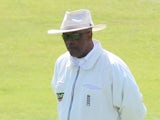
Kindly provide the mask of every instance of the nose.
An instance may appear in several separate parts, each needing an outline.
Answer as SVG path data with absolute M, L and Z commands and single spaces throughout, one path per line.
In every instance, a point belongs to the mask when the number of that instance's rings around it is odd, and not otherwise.
M 74 44 L 74 40 L 69 40 L 65 41 L 65 43 L 67 47 L 68 48 L 72 47 Z
M 66 40 L 65 43 L 69 45 L 74 43 L 74 40 Z

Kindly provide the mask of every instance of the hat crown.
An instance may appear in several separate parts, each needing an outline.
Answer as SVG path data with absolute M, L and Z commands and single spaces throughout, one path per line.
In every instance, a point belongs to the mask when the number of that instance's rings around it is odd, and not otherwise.
M 63 21 L 60 28 L 62 30 L 68 30 L 73 29 L 84 28 L 86 28 L 84 27 L 89 28 L 94 26 L 91 16 L 91 15 L 89 10 L 81 9 L 82 10 L 78 10 L 70 12 L 67 11 L 65 14 Z
M 107 25 L 103 24 L 94 25 L 91 17 L 90 11 L 86 9 L 79 9 L 81 10 L 77 10 L 69 12 L 68 11 L 66 12 L 60 28 L 61 29 L 52 29 L 48 30 L 48 34 L 55 34 L 64 33 L 77 31 L 85 29 L 92 28 L 93 33 L 94 32 L 102 30 L 106 28 L 106 26 Z

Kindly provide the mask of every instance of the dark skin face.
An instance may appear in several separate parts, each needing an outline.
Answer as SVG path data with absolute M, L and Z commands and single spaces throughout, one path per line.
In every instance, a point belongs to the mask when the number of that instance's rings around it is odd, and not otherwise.
M 85 57 L 92 49 L 94 45 L 92 39 L 92 29 L 90 28 L 88 29 L 82 30 L 74 32 L 62 33 L 67 35 L 68 35 L 68 36 L 73 34 L 76 33 L 80 33 L 80 38 L 78 39 L 70 39 L 64 40 L 67 50 L 70 52 L 71 56 L 79 58 Z

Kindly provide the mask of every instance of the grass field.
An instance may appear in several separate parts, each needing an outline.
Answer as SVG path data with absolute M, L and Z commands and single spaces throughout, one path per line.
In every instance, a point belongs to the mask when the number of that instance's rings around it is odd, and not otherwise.
M 104 48 L 105 48 L 120 56 L 128 65 L 133 73 L 143 94 L 144 100 L 148 110 L 148 113 L 145 120 L 160 120 L 160 72 L 160 13 L 160 0 L 80 0 L 82 1 L 74 0 L 41 0 L 37 1 L 29 0 L 0 0 L 0 120 L 57 120 L 57 112 L 56 99 L 54 95 L 50 84 L 51 80 L 55 61 L 58 56 L 63 53 L 66 49 L 59 35 L 48 35 L 46 30 L 53 28 L 59 28 L 65 11 L 68 10 L 73 10 L 82 8 L 86 8 L 91 10 L 95 25 L 96 24 L 101 23 L 105 23 L 108 25 L 108 29 L 94 34 L 95 38 L 100 40 Z

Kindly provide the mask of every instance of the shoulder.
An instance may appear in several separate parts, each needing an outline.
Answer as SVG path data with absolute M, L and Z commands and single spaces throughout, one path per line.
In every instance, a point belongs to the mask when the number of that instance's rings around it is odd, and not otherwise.
M 107 58 L 113 73 L 118 75 L 116 76 L 118 76 L 119 73 L 119 75 L 126 74 L 131 74 L 130 70 L 128 66 L 124 61 L 125 60 L 123 60 L 118 56 L 113 53 L 110 52 L 106 50 L 104 50 L 104 53 L 106 57 L 107 55 L 106 59 Z
M 56 61 L 56 65 L 59 66 L 63 64 L 66 64 L 69 59 L 70 59 L 70 55 L 69 52 L 67 52 L 58 57 Z
M 123 60 L 118 56 L 108 51 L 106 51 L 106 53 L 110 62 L 110 63 L 112 66 L 116 66 L 119 67 L 117 66 L 121 67 L 120 66 L 128 69 L 128 67 L 124 61 L 125 60 Z
M 118 64 L 127 65 L 125 63 L 120 57 L 113 53 L 104 49 L 103 48 L 102 58 L 107 60 L 108 58 L 108 60 L 110 63 L 110 64 L 114 65 Z

